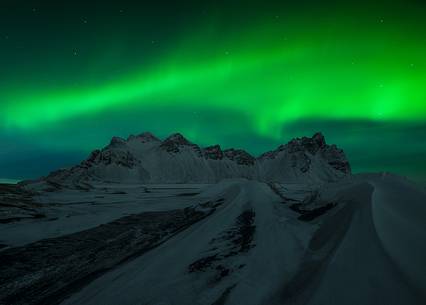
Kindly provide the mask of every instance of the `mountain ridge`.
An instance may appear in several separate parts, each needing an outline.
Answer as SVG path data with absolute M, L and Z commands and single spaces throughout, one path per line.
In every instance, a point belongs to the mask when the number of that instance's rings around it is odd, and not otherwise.
M 23 184 L 45 183 L 66 186 L 76 186 L 89 185 L 93 182 L 100 181 L 124 182 L 163 183 L 214 183 L 226 178 L 244 178 L 268 182 L 302 182 L 335 181 L 351 175 L 350 165 L 343 150 L 334 145 L 327 144 L 324 135 L 318 131 L 311 137 L 294 138 L 286 144 L 279 145 L 276 149 L 264 153 L 255 157 L 243 149 L 229 148 L 224 150 L 219 144 L 202 147 L 190 141 L 179 133 L 174 133 L 162 140 L 149 132 L 145 132 L 138 135 L 131 135 L 126 139 L 119 137 L 113 137 L 108 145 L 101 149 L 97 149 L 91 152 L 88 157 L 79 164 L 69 168 L 56 171 L 35 181 L 28 181 Z

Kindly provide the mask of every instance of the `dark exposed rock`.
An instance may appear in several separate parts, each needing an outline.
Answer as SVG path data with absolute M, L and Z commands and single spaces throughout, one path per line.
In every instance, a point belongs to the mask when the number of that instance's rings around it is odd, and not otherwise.
M 201 207 L 214 208 L 216 208 L 224 204 L 225 200 L 222 198 L 219 199 L 215 201 L 208 201 L 201 203 L 200 204 Z
M 327 160 L 328 160 L 328 164 L 330 165 L 337 170 L 347 174 L 351 174 L 351 168 L 349 163 L 343 150 L 336 147 L 336 145 L 326 146 L 325 148 L 322 152 L 323 157 Z
M 111 139 L 110 146 L 119 146 L 124 145 L 126 144 L 126 140 L 120 137 L 114 137 Z
M 255 229 L 256 228 L 254 224 L 255 212 L 252 210 L 247 210 L 238 216 L 237 221 L 237 231 L 236 238 L 231 241 L 239 247 L 239 252 L 246 252 L 252 247 L 252 243 L 254 235 Z
M 235 220 L 235 225 L 221 233 L 218 237 L 211 240 L 210 244 L 214 246 L 208 251 L 208 254 L 190 264 L 188 267 L 188 272 L 204 272 L 208 270 L 213 271 L 213 282 L 217 282 L 232 273 L 234 270 L 244 268 L 241 263 L 231 267 L 229 259 L 247 252 L 254 247 L 253 240 L 256 227 L 254 224 L 255 216 L 254 210 L 249 209 L 242 212 Z
M 241 149 L 228 149 L 223 151 L 224 155 L 229 159 L 234 161 L 241 165 L 254 165 L 255 163 L 255 158 L 245 151 Z
M 297 200 L 290 198 L 287 197 L 282 194 L 278 188 L 275 183 L 268 183 L 268 185 L 276 195 L 278 195 L 283 201 L 281 202 L 285 204 L 293 202 L 298 202 Z
M 259 159 L 274 159 L 277 154 L 277 151 L 275 150 L 271 151 L 269 151 L 262 154 L 257 158 Z
M 312 138 L 307 137 L 297 138 L 296 138 L 292 140 L 287 144 L 288 146 L 288 150 L 290 153 L 302 151 L 304 152 L 308 152 L 313 155 L 317 153 L 320 149 L 324 148 L 326 145 L 324 137 L 321 133 L 315 133 Z
M 290 205 L 290 209 L 300 214 L 301 214 L 298 218 L 299 220 L 304 221 L 311 221 L 324 214 L 328 211 L 333 208 L 338 204 L 334 203 L 328 203 L 324 205 L 311 209 L 307 209 L 302 207 L 302 204 L 299 203 Z
M 217 255 L 218 257 L 218 254 L 215 254 L 201 258 L 190 264 L 188 268 L 189 270 L 189 272 L 202 271 L 203 271 L 209 267 L 213 264 L 213 262 L 218 260 Z
M 202 154 L 200 147 L 197 145 L 192 143 L 179 133 L 175 133 L 170 136 L 164 140 L 160 146 L 162 148 L 166 150 L 167 152 L 172 153 L 178 153 L 181 149 L 183 147 L 190 147 L 196 152 L 198 156 L 201 156 Z
M 130 168 L 131 168 L 138 164 L 140 162 L 128 151 L 118 151 L 106 150 L 101 153 L 99 158 L 100 162 L 106 165 L 113 164 L 115 164 Z
M 313 135 L 312 140 L 321 148 L 323 148 L 326 144 L 325 138 L 323 134 L 320 132 L 318 132 Z
M 216 266 L 216 272 L 217 270 L 215 281 L 219 282 L 221 280 L 225 277 L 229 275 L 231 272 L 232 271 L 228 268 L 220 264 L 221 265 Z
M 146 143 L 156 141 L 160 141 L 156 136 L 149 132 L 144 132 L 136 136 L 134 135 L 129 136 L 128 141 L 137 140 L 143 143 Z
M 313 155 L 319 151 L 327 146 L 325 140 L 324 136 L 319 132 L 314 134 L 311 138 L 308 137 L 296 138 L 285 144 L 280 145 L 277 149 L 265 153 L 260 156 L 259 159 L 267 158 L 274 159 L 280 152 L 285 151 L 289 153 L 294 153 L 307 152 Z
M 224 154 L 219 145 L 212 145 L 214 146 L 210 146 L 203 149 L 203 154 L 206 159 L 218 160 L 222 160 L 224 156 Z
M 87 159 L 86 161 L 85 159 L 85 163 L 90 166 L 98 160 L 99 160 L 99 157 L 101 153 L 101 151 L 97 149 L 97 150 L 92 151 Z
M 291 154 L 292 167 L 297 168 L 303 173 L 304 173 L 308 172 L 310 168 L 311 160 L 304 152 L 299 152 Z
M 164 142 L 173 142 L 177 144 L 184 145 L 188 145 L 192 144 L 190 141 L 185 138 L 182 134 L 178 133 L 174 133 L 165 139 Z
M 132 168 L 141 162 L 135 157 L 133 155 L 130 151 L 126 150 L 116 149 L 110 149 L 106 148 L 101 151 L 97 150 L 93 151 L 90 155 L 87 160 L 83 161 L 80 166 L 88 168 L 97 165 L 102 164 L 107 165 L 114 164 L 122 166 L 129 168 Z
M 176 195 L 176 196 L 187 197 L 195 196 L 199 194 L 200 193 L 194 192 L 189 192 L 187 193 L 181 193 Z

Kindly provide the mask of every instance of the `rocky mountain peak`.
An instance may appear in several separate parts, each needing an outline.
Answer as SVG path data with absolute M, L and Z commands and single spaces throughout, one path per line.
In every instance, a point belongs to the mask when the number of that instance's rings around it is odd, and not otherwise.
M 296 138 L 292 140 L 286 145 L 289 152 L 295 152 L 304 151 L 308 152 L 313 155 L 317 153 L 320 149 L 324 148 L 326 145 L 325 139 L 321 132 L 317 132 L 319 133 L 315 133 L 312 137 L 308 137 Z
M 160 146 L 160 147 L 164 149 L 168 152 L 176 153 L 180 151 L 181 148 L 187 146 L 192 147 L 193 150 L 200 156 L 202 155 L 201 150 L 198 145 L 192 143 L 183 136 L 182 134 L 178 133 L 174 133 L 164 140 Z
M 350 174 L 351 170 L 350 163 L 349 163 L 343 150 L 338 148 L 337 146 L 333 144 L 334 145 L 328 145 L 323 149 L 321 153 L 323 157 L 327 160 L 329 165 L 333 167 L 335 169 L 346 174 Z
M 265 153 L 258 157 L 259 161 L 270 159 L 275 159 L 281 156 L 287 156 L 291 162 L 292 167 L 299 168 L 301 172 L 306 173 L 311 168 L 312 156 L 317 154 L 333 168 L 345 174 L 350 174 L 351 170 L 350 166 L 343 151 L 335 145 L 327 145 L 324 135 L 320 132 L 316 132 L 312 137 L 305 137 L 293 139 L 286 144 L 283 144 L 279 146 L 274 150 Z
M 144 132 L 140 134 L 135 136 L 133 135 L 129 136 L 128 141 L 135 140 L 139 141 L 143 143 L 151 142 L 156 141 L 160 141 L 156 136 L 149 132 Z
M 120 137 L 115 136 L 111 139 L 110 144 L 112 146 L 119 146 L 125 144 L 126 144 L 126 140 Z
M 183 135 L 179 133 L 175 133 L 171 135 L 164 140 L 165 144 L 167 142 L 172 142 L 181 145 L 191 145 L 192 143 L 183 136 Z
M 318 132 L 314 134 L 312 138 L 313 141 L 318 144 L 319 147 L 324 147 L 326 144 L 325 138 L 323 134 L 320 132 Z
M 223 151 L 225 157 L 236 162 L 237 164 L 244 165 L 254 165 L 255 163 L 255 158 L 252 156 L 247 152 L 241 149 L 235 149 L 231 148 L 233 149 L 228 149 Z
M 210 146 L 203 149 L 203 154 L 206 159 L 220 160 L 223 159 L 224 154 L 220 146 L 218 145 L 212 145 L 214 146 Z

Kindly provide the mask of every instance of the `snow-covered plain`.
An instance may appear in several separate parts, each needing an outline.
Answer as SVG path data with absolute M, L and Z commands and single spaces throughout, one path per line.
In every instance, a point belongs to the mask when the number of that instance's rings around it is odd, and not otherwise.
M 300 304 L 314 305 L 325 304 L 386 304 L 395 305 L 426 304 L 426 191 L 405 179 L 393 175 L 373 174 L 348 177 L 340 181 L 328 183 L 267 183 L 244 179 L 226 179 L 216 184 L 169 184 L 157 185 L 101 183 L 89 191 L 70 189 L 40 193 L 37 198 L 46 217 L 1 224 L 0 243 L 6 245 L 0 253 L 0 261 L 8 259 L 8 266 L 0 264 L 0 305 L 11 299 L 18 304 L 62 304 L 67 305 L 118 304 L 122 305 L 159 304 Z M 65 237 L 68 242 L 81 238 L 80 232 L 89 239 L 93 230 L 102 230 L 115 220 L 125 219 L 126 215 L 143 215 L 150 212 L 170 212 L 187 208 L 204 214 L 181 229 L 172 232 L 149 249 L 102 270 L 93 270 L 92 277 L 65 279 L 61 289 L 53 292 L 42 285 L 52 276 L 33 270 L 24 275 L 16 271 L 15 282 L 27 281 L 19 289 L 5 281 L 5 273 L 11 271 L 17 263 L 7 253 L 23 253 L 34 250 L 37 241 L 54 255 L 55 251 L 42 242 L 47 239 L 52 241 Z M 57 264 L 66 265 L 73 258 L 71 252 L 69 257 L 55 258 L 50 269 L 55 269 Z M 119 238 L 111 233 L 111 237 L 103 243 L 106 248 Z M 34 260 L 42 263 L 44 257 L 35 250 Z
M 2 224 L 2 231 L 0 235 L 0 243 L 9 247 L 20 246 L 42 239 L 56 237 L 92 228 L 102 224 L 107 223 L 124 216 L 149 211 L 160 211 L 185 208 L 192 203 L 187 199 L 199 193 L 207 184 L 184 184 L 151 185 L 131 184 L 103 183 L 96 184 L 90 192 L 79 190 L 69 189 L 59 190 L 55 192 L 44 192 L 36 196 L 36 201 L 42 205 L 39 210 L 46 216 L 41 219 L 25 218 L 20 221 Z

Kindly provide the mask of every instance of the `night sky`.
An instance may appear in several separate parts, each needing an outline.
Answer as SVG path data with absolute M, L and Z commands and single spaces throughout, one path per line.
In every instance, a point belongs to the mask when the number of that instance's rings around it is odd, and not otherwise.
M 161 138 L 178 131 L 200 145 L 220 144 L 224 147 L 244 148 L 256 155 L 298 136 L 309 135 L 322 130 L 328 142 L 337 144 L 345 150 L 355 172 L 370 171 L 391 171 L 419 180 L 426 180 L 426 1 L 302 1 L 140 1 L 136 4 L 124 1 L 80 1 L 1 1 L 0 9 L 0 178 L 25 179 L 45 175 L 51 170 L 80 162 L 91 150 L 104 146 L 113 135 L 125 137 L 149 130 Z

